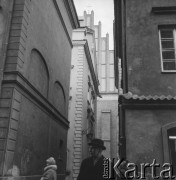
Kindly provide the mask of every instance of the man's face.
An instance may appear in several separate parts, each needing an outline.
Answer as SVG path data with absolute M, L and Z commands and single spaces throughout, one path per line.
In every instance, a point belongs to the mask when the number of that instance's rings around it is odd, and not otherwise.
M 93 158 L 97 158 L 100 152 L 100 149 L 96 147 L 90 147 L 90 153 Z

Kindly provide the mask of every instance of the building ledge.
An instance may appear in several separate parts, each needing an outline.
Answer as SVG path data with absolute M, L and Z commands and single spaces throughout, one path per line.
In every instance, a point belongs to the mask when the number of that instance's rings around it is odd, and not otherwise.
M 164 14 L 162 15 L 169 14 L 176 14 L 176 6 L 170 6 L 166 7 L 152 7 L 152 8 L 151 12 L 155 14 L 160 14 L 160 15 Z
M 155 100 L 176 100 L 176 96 L 166 95 L 168 96 L 162 95 L 161 96 L 155 95 L 156 96 L 148 95 L 149 96 L 141 95 L 141 96 L 133 94 L 130 92 L 128 92 L 128 93 L 120 95 L 121 96 L 126 99 L 141 100 L 148 100 L 146 101 Z
M 160 95 L 162 96 L 154 95 L 155 96 L 149 95 L 144 95 L 138 96 L 140 95 L 133 94 L 130 92 L 126 93 L 128 94 L 123 94 L 119 95 L 119 107 L 121 107 L 127 109 L 148 109 L 167 110 L 176 110 L 176 96 L 167 95 Z
M 149 95 L 141 95 L 141 96 L 130 93 L 132 92 L 127 92 L 129 93 L 119 95 L 119 104 L 125 107 L 130 108 L 150 108 L 163 109 L 161 108 L 168 109 L 176 109 L 176 96 L 167 95 L 160 95 L 162 96 L 154 95 L 155 96 Z

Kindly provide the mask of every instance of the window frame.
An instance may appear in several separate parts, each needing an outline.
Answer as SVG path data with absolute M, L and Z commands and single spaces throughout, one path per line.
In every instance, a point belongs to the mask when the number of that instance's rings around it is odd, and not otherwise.
M 115 76 L 114 68 L 114 64 L 109 64 L 109 78 L 114 78 Z M 112 70 L 112 71 L 111 72 L 111 70 Z
M 114 92 L 115 90 L 115 78 L 114 77 L 110 77 L 109 80 L 109 92 Z M 111 80 L 113 80 L 112 84 L 113 86 L 112 90 L 111 87 Z
M 107 73 L 106 64 L 101 64 L 101 78 L 106 78 L 107 77 Z
M 101 92 L 106 92 L 107 91 L 106 82 L 107 84 L 106 80 L 107 82 L 106 78 L 101 78 L 100 89 Z M 103 85 L 102 81 L 103 79 L 105 84 L 104 85 L 103 87 L 102 83 Z M 105 87 L 104 88 L 104 89 L 101 88 Z
M 176 25 L 162 25 L 158 27 L 159 33 L 159 39 L 160 53 L 161 67 L 161 71 L 164 73 L 176 73 L 176 69 L 174 70 L 165 70 L 164 67 L 164 61 L 162 53 L 163 51 L 162 45 L 161 30 L 165 29 L 172 30 L 173 34 L 174 51 L 175 57 L 175 68 L 176 66 Z
M 102 65 L 106 64 L 106 51 L 101 51 L 101 63 Z M 103 54 L 104 54 L 104 55 L 103 56 Z

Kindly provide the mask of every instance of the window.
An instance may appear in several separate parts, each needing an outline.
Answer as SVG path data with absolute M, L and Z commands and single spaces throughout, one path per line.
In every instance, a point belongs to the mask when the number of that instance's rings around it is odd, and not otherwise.
M 102 111 L 101 114 L 101 123 L 102 123 L 101 127 L 101 131 L 102 135 L 101 133 L 101 138 L 105 140 L 110 140 L 111 138 L 111 111 L 109 110 L 105 110 L 107 111 Z
M 115 89 L 115 85 L 114 78 L 110 78 L 109 81 L 109 91 L 114 91 Z
M 102 50 L 106 50 L 106 42 L 104 38 L 102 38 Z
M 113 64 L 114 62 L 114 55 L 113 51 L 110 51 L 110 55 L 109 60 L 110 58 L 110 64 Z
M 104 78 L 106 77 L 106 65 L 101 65 L 101 77 Z
M 107 79 L 103 78 L 101 80 L 101 91 L 106 91 L 106 80 Z
M 96 51 L 98 51 L 98 39 L 95 39 L 96 47 Z
M 96 52 L 96 58 L 98 62 L 98 52 Z
M 170 159 L 172 165 L 175 166 L 176 164 L 176 128 L 171 128 L 173 129 L 169 129 L 168 132 L 169 139 L 168 142 L 169 140 L 168 146 L 169 144 Z M 174 167 L 173 170 L 173 174 L 176 175 L 176 171 Z
M 112 64 L 109 65 L 110 69 L 109 67 L 110 71 L 109 74 L 110 72 L 109 76 L 111 77 L 114 77 L 114 65 Z
M 176 27 L 171 27 L 167 26 L 167 27 L 160 28 L 159 31 L 160 45 L 161 59 L 162 71 L 167 72 L 176 72 Z
M 27 77 L 29 81 L 43 96 L 47 97 L 48 93 L 49 83 L 49 73 L 47 65 L 45 60 L 42 55 L 37 49 L 33 49 L 31 52 L 31 56 L 30 63 L 27 70 Z
M 65 115 L 66 111 L 66 101 L 65 92 L 63 87 L 59 81 L 56 81 L 54 85 L 52 96 L 52 102 L 54 106 L 58 109 L 61 114 Z
M 86 24 L 89 28 L 90 26 L 90 16 L 88 16 L 87 19 L 87 24 Z
M 98 27 L 95 27 L 94 31 L 95 29 L 95 38 L 98 38 Z
M 162 130 L 163 144 L 163 151 L 164 162 L 168 162 L 174 166 L 172 167 L 175 167 L 176 163 L 176 122 L 171 122 L 173 123 L 169 123 L 162 126 Z M 176 171 L 175 168 L 173 168 L 173 175 L 176 175 Z
M 105 51 L 102 51 L 102 57 L 101 64 L 105 64 L 106 62 L 106 56 Z

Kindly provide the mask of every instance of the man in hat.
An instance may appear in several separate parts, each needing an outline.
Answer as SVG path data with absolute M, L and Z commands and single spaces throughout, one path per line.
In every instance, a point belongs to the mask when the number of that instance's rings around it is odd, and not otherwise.
M 100 139 L 93 139 L 91 143 L 88 144 L 91 146 L 90 149 L 91 157 L 87 158 L 86 159 L 82 161 L 80 171 L 77 180 L 104 180 L 105 178 L 103 177 L 104 171 L 104 162 L 105 158 L 102 154 L 102 151 L 106 149 L 105 145 L 104 147 L 104 142 Z

